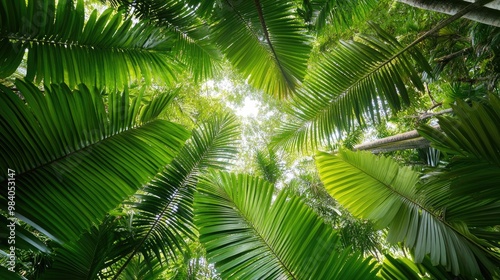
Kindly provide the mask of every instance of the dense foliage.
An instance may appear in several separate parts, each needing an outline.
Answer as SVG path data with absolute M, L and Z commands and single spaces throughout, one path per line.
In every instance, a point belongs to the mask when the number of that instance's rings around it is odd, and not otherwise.
M 452 16 L 418 9 L 392 0 L 306 0 L 302 1 L 242 0 L 99 0 L 0 0 L 0 247 L 0 279 L 453 279 L 495 279 L 500 277 L 500 108 L 500 28 L 460 18 L 472 10 L 480 18 L 486 0 L 462 7 Z M 372 145 L 359 144 L 393 135 Z M 256 105 L 253 113 L 242 111 L 251 104 Z

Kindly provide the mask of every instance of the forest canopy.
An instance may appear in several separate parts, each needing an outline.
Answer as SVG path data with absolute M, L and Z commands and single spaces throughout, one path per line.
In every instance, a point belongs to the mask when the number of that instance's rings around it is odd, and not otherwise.
M 234 0 L 30 0 L 20 1 L 0 0 L 0 256 L 0 279 L 500 279 L 500 8 L 499 1 L 355 0 L 254 1 Z

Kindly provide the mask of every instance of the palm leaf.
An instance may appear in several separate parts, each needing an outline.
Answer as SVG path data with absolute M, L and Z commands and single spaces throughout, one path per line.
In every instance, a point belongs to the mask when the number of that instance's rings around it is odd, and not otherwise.
M 382 279 L 388 279 L 397 280 L 401 279 L 414 280 L 418 280 L 422 278 L 419 275 L 419 270 L 417 264 L 413 263 L 410 259 L 406 258 L 395 258 L 390 255 L 385 255 L 384 264 L 383 262 L 382 269 L 378 272 Z M 448 279 L 446 278 L 437 278 L 440 279 Z
M 444 152 L 455 155 L 451 162 L 443 172 L 434 176 L 439 177 L 438 181 L 444 183 L 451 180 L 451 189 L 457 197 L 465 195 L 472 195 L 477 198 L 487 198 L 499 201 L 498 188 L 500 184 L 500 129 L 498 125 L 500 121 L 500 98 L 490 94 L 488 101 L 482 103 L 472 102 L 471 106 L 462 101 L 457 101 L 457 105 L 452 105 L 456 118 L 448 117 L 438 117 L 442 132 L 425 125 L 418 129 L 419 133 L 431 142 L 432 146 Z M 437 184 L 436 180 L 433 184 Z
M 303 26 L 293 17 L 292 4 L 286 1 L 257 0 L 253 1 L 224 1 L 216 11 L 215 21 L 213 29 L 214 37 L 229 61 L 246 77 L 252 86 L 279 97 L 285 97 L 291 94 L 300 83 L 305 75 L 310 48 Z
M 144 188 L 145 194 L 137 196 L 141 200 L 134 206 L 137 213 L 133 224 L 137 231 L 138 244 L 128 258 L 129 261 L 137 252 L 141 252 L 147 257 L 152 251 L 161 262 L 161 255 L 175 258 L 176 249 L 183 251 L 187 247 L 183 238 L 187 237 L 194 239 L 192 206 L 193 192 L 201 172 L 209 168 L 225 169 L 228 165 L 228 160 L 232 159 L 237 153 L 237 141 L 239 134 L 239 126 L 235 117 L 231 115 L 226 115 L 221 117 L 217 117 L 195 129 L 191 138 L 178 155 L 155 179 Z M 127 264 L 125 263 L 115 278 Z
M 425 257 L 421 264 L 417 264 L 413 263 L 410 259 L 406 258 L 395 258 L 390 255 L 385 255 L 384 264 L 383 262 L 382 268 L 379 272 L 379 275 L 384 279 L 398 280 L 402 279 L 413 280 L 417 280 L 422 279 L 423 274 L 424 275 L 431 278 L 424 278 L 427 279 L 454 279 L 458 280 L 463 278 L 461 277 L 457 277 L 446 271 L 443 267 L 439 266 L 433 266 L 429 258 Z
M 500 242 L 500 237 L 494 235 L 497 230 L 488 227 L 494 227 L 500 224 L 500 202 L 496 193 L 490 190 L 483 191 L 483 186 L 488 189 L 489 185 L 482 185 L 486 179 L 478 179 L 476 184 L 469 182 L 469 186 L 474 186 L 474 192 L 469 191 L 465 192 L 455 190 L 460 187 L 455 180 L 458 177 L 475 177 L 476 174 L 470 172 L 463 169 L 458 170 L 452 169 L 451 171 L 444 169 L 426 175 L 422 185 L 418 191 L 426 196 L 426 201 L 436 209 L 442 209 L 442 215 L 446 217 L 446 220 L 452 223 L 465 223 L 471 232 L 476 230 L 493 233 L 493 236 L 489 238 L 484 238 L 483 242 L 489 241 L 489 247 L 500 247 L 498 244 L 494 244 L 494 242 Z M 481 169 L 492 170 L 486 165 L 481 165 L 476 162 L 466 161 L 463 164 L 470 164 L 471 169 L 477 168 Z M 491 177 L 493 182 L 498 175 L 492 171 Z M 485 197 L 484 192 L 492 194 Z M 485 172 L 478 171 L 481 175 L 485 174 Z M 467 180 L 457 180 L 462 183 Z
M 440 117 L 439 121 L 442 132 L 427 126 L 419 127 L 419 132 L 431 142 L 433 146 L 453 156 L 450 162 L 445 168 L 441 168 L 429 174 L 422 189 L 433 206 L 447 209 L 444 213 L 449 221 L 461 221 L 466 223 L 469 230 L 479 238 L 489 247 L 499 247 L 500 237 L 495 227 L 500 224 L 500 201 L 497 190 L 500 183 L 500 154 L 498 150 L 500 143 L 497 138 L 500 134 L 497 124 L 500 120 L 500 99 L 492 94 L 487 101 L 479 102 L 474 102 L 470 105 L 462 101 L 457 101 L 453 108 L 456 117 Z
M 89 232 L 84 233 L 79 240 L 67 243 L 57 249 L 52 267 L 51 267 L 43 274 L 42 279 L 91 279 L 102 278 L 105 274 L 105 269 L 109 269 L 112 264 L 122 257 L 124 253 L 130 250 L 130 244 L 124 241 L 124 232 L 119 232 L 113 219 L 108 217 L 98 226 L 92 227 Z
M 283 172 L 276 152 L 271 149 L 261 150 L 256 151 L 255 161 L 256 161 L 258 173 L 266 180 L 272 184 L 275 184 L 281 176 Z
M 344 131 L 348 132 L 357 124 L 363 125 L 367 118 L 373 122 L 380 121 L 381 115 L 397 111 L 410 103 L 409 93 L 405 84 L 409 80 L 415 88 L 422 90 L 423 86 L 416 69 L 415 64 L 424 69 L 428 69 L 427 62 L 416 49 L 406 52 L 396 39 L 372 24 L 379 36 L 363 37 L 361 41 L 342 42 L 340 46 L 330 53 L 326 54 L 323 60 L 311 71 L 303 87 L 293 98 L 288 109 L 289 113 L 296 117 L 296 121 L 291 123 L 283 124 L 272 142 L 287 148 L 295 148 L 300 149 L 313 148 L 330 142 L 335 133 L 339 134 Z
M 64 82 L 72 86 L 82 83 L 92 84 L 98 86 L 122 87 L 134 81 L 149 83 L 153 80 L 170 82 L 174 77 L 175 63 L 170 54 L 171 44 L 159 29 L 143 23 L 133 24 L 131 19 L 123 21 L 121 14 L 113 14 L 111 10 L 106 10 L 99 17 L 95 9 L 85 21 L 84 4 L 82 0 L 75 1 L 65 0 L 57 1 L 57 7 L 54 0 L 12 1 L 2 0 L 0 7 L 0 59 L 1 65 L 0 78 L 9 76 L 17 69 L 27 49 L 27 79 L 52 83 Z
M 184 2 L 186 1 L 170 0 L 166 1 L 154 0 L 133 1 L 125 0 L 107 0 L 120 10 L 125 10 L 129 13 L 133 13 L 138 18 L 144 21 L 148 21 L 156 26 L 164 27 L 173 40 L 172 45 L 172 53 L 178 60 L 187 65 L 188 69 L 193 73 L 195 80 L 210 78 L 219 70 L 222 56 L 215 43 L 211 38 L 210 26 L 194 12 L 197 10 Z
M 15 232 L 15 245 L 16 249 L 31 250 L 35 252 L 39 251 L 45 253 L 50 253 L 51 249 L 42 241 L 32 233 L 24 227 L 16 223 Z M 9 219 L 2 215 L 0 215 L 0 224 L 3 230 L 0 236 L 0 248 L 6 251 L 8 251 L 11 244 L 9 241 L 9 236 L 10 230 L 7 226 L 13 222 L 13 220 Z
M 186 2 L 192 7 L 196 7 L 196 12 L 200 17 L 205 18 L 209 18 L 214 13 L 214 9 L 216 9 L 216 7 L 221 5 L 219 0 L 187 0 Z
M 60 241 L 76 240 L 80 233 L 102 219 L 104 214 L 137 190 L 143 184 L 148 181 L 170 161 L 180 149 L 189 134 L 180 126 L 157 118 L 172 98 L 169 94 L 160 95 L 145 106 L 140 105 L 140 96 L 135 98 L 130 103 L 128 93 L 110 93 L 106 105 L 97 90 L 90 90 L 82 85 L 79 90 L 71 91 L 66 85 L 46 87 L 43 93 L 31 84 L 18 81 L 16 85 L 26 104 L 13 92 L 4 87 L 0 87 L 1 92 L 0 97 L 0 132 L 3 136 L 0 140 L 0 151 L 5 155 L 0 162 L 0 181 L 7 186 L 7 168 L 15 170 L 16 192 L 16 216 L 53 238 Z M 7 205 L 7 187 L 0 191 L 2 205 Z
M 327 278 L 346 279 L 373 279 L 375 275 L 374 263 L 368 259 L 362 260 L 358 254 L 350 255 L 350 251 L 338 252 L 339 236 L 333 229 L 322 222 L 320 218 L 297 197 L 292 196 L 284 191 L 273 197 L 274 187 L 265 180 L 249 176 L 218 172 L 213 172 L 200 182 L 195 197 L 195 221 L 200 233 L 200 241 L 206 247 L 208 260 L 215 263 L 217 271 L 226 279 L 323 279 Z
M 168 267 L 166 266 L 162 266 L 161 262 L 157 259 L 151 260 L 146 261 L 145 259 L 139 257 L 135 257 L 130 264 L 129 263 L 119 279 L 127 280 L 134 279 L 172 279 L 165 277 L 165 272 Z
M 316 31 L 320 32 L 324 28 L 329 25 L 332 25 L 338 32 L 350 27 L 355 22 L 365 19 L 368 13 L 374 8 L 377 1 L 373 0 L 360 0 L 356 1 L 348 0 L 314 0 L 310 3 L 313 10 L 312 24 L 315 26 Z
M 389 158 L 377 157 L 367 152 L 355 152 L 341 151 L 337 156 L 324 153 L 319 153 L 317 157 L 317 163 L 321 179 L 329 193 L 356 216 L 374 220 L 379 227 L 389 227 L 388 241 L 393 242 L 404 242 L 407 247 L 413 248 L 416 262 L 421 262 L 428 253 L 433 265 L 441 264 L 456 275 L 460 274 L 470 277 L 478 277 L 496 270 L 500 261 L 498 254 L 485 246 L 483 242 L 469 232 L 465 223 L 457 220 L 449 221 L 445 216 L 443 208 L 437 208 L 427 202 L 425 197 L 416 189 L 419 181 L 419 174 L 406 167 L 400 167 Z

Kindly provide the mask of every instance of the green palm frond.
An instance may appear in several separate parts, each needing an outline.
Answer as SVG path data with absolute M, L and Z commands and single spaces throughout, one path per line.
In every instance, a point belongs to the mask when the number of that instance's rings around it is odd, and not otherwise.
M 355 1 L 349 0 L 312 0 L 311 4 L 313 11 L 313 16 L 311 20 L 314 25 L 316 30 L 320 31 L 328 25 L 333 25 L 336 30 L 342 30 L 351 26 L 354 22 L 365 19 L 367 15 L 374 7 L 377 2 L 376 0 L 359 0 Z
M 323 144 L 329 143 L 336 132 L 349 131 L 357 124 L 364 125 L 366 118 L 375 123 L 382 118 L 381 114 L 398 111 L 404 106 L 409 105 L 410 99 L 406 84 L 411 80 L 411 85 L 418 89 L 424 89 L 415 65 L 428 70 L 427 62 L 416 49 L 404 51 L 404 47 L 399 44 L 396 39 L 372 24 L 379 36 L 362 37 L 361 41 L 342 42 L 340 46 L 330 53 L 326 54 L 324 58 L 310 73 L 303 87 L 294 97 L 290 103 L 288 112 L 297 117 L 296 122 L 283 124 L 274 139 L 273 143 L 280 144 L 286 148 L 294 148 L 301 149 L 314 148 Z
M 280 164 L 279 159 L 276 152 L 271 149 L 268 149 L 264 151 L 258 150 L 255 157 L 256 162 L 257 166 L 257 170 L 262 177 L 270 183 L 275 184 L 281 176 L 283 172 L 282 167 Z
M 390 255 L 385 255 L 384 262 L 379 272 L 379 276 L 384 279 L 391 280 L 398 280 L 402 279 L 411 280 L 418 280 L 423 279 L 423 276 L 430 277 L 424 279 L 453 279 L 458 280 L 464 278 L 455 276 L 448 272 L 441 266 L 433 266 L 429 258 L 427 257 L 419 264 L 413 263 L 410 259 L 406 258 L 395 258 Z
M 216 6 L 220 6 L 220 0 L 187 0 L 186 2 L 192 7 L 196 7 L 196 12 L 200 17 L 205 18 L 209 18 L 213 13 Z
M 24 227 L 18 224 L 16 224 L 15 230 L 16 234 L 15 239 L 15 247 L 19 249 L 27 250 L 31 250 L 37 252 L 50 253 L 51 249 L 41 240 L 31 232 Z M 3 230 L 0 236 L 0 249 L 8 251 L 11 244 L 12 246 L 12 240 L 9 244 L 9 235 L 10 231 L 6 227 L 14 221 L 10 219 L 7 219 L 4 215 L 0 215 L 0 224 Z
M 236 155 L 239 132 L 239 126 L 236 118 L 230 114 L 217 117 L 195 129 L 191 138 L 172 162 L 150 183 L 144 188 L 145 194 L 139 196 L 140 201 L 136 204 L 135 209 L 137 213 L 133 225 L 138 230 L 136 234 L 138 240 L 138 244 L 129 256 L 130 260 L 138 251 L 147 256 L 152 252 L 160 259 L 161 253 L 165 256 L 175 257 L 176 249 L 185 250 L 184 237 L 194 238 L 193 227 L 192 201 L 195 187 L 201 172 L 209 168 L 225 169 L 228 165 L 228 161 Z
M 157 259 L 149 260 L 140 257 L 136 257 L 129 263 L 119 279 L 123 280 L 140 279 L 170 279 L 172 278 L 165 277 L 166 271 L 168 267 L 164 265 Z
M 474 102 L 470 105 L 462 101 L 457 101 L 457 105 L 452 105 L 455 117 L 438 117 L 439 122 L 442 132 L 429 126 L 423 126 L 418 129 L 419 133 L 431 142 L 432 146 L 444 152 L 455 155 L 448 166 L 439 174 L 435 174 L 439 182 L 446 182 L 451 180 L 451 189 L 457 197 L 465 195 L 472 195 L 477 198 L 487 198 L 499 201 L 498 186 L 500 186 L 500 126 L 500 98 L 491 94 L 486 102 Z
M 98 226 L 94 226 L 87 232 L 81 236 L 79 240 L 70 242 L 57 249 L 53 264 L 43 275 L 41 279 L 104 279 L 105 269 L 109 270 L 112 264 L 118 260 L 129 250 L 130 244 L 126 242 L 123 242 L 125 233 L 117 231 L 116 223 L 112 219 L 108 217 Z
M 133 193 L 143 184 L 148 181 L 176 155 L 190 134 L 178 125 L 157 118 L 172 98 L 170 94 L 160 95 L 145 106 L 140 103 L 141 97 L 137 96 L 130 101 L 128 91 L 109 93 L 107 104 L 102 101 L 101 92 L 80 85 L 79 90 L 71 91 L 65 84 L 49 86 L 42 92 L 32 84 L 19 81 L 15 84 L 24 100 L 6 87 L 0 86 L 0 135 L 0 152 L 5 155 L 0 162 L 0 181 L 7 186 L 7 168 L 15 170 L 16 194 L 16 215 L 23 220 L 54 239 L 62 241 L 76 240 L 81 232 L 102 219 L 107 212 Z M 7 205 L 7 188 L 2 188 L 0 195 L 3 205 Z
M 211 38 L 210 26 L 201 18 L 196 14 L 196 9 L 190 6 L 183 1 L 173 0 L 164 1 L 156 0 L 131 1 L 127 0 L 109 0 L 114 6 L 133 14 L 143 21 L 148 21 L 156 26 L 165 27 L 165 31 L 172 36 L 172 53 L 178 60 L 187 65 L 188 69 L 193 73 L 195 80 L 213 77 L 220 67 L 222 56 L 215 43 Z
M 465 222 L 458 220 L 451 221 L 447 219 L 447 208 L 438 208 L 428 203 L 425 196 L 416 188 L 419 182 L 419 174 L 406 167 L 399 167 L 397 163 L 388 158 L 375 156 L 368 152 L 354 152 L 342 151 L 337 155 L 332 155 L 325 153 L 319 153 L 317 157 L 317 163 L 321 179 L 329 193 L 356 216 L 373 220 L 380 227 L 389 227 L 388 242 L 404 242 L 406 246 L 414 250 L 415 262 L 421 262 L 428 254 L 433 265 L 443 265 L 455 275 L 461 274 L 470 277 L 480 277 L 482 273 L 486 275 L 495 271 L 500 263 L 499 254 L 492 250 L 481 240 L 470 233 Z
M 417 265 L 407 258 L 395 258 L 390 255 L 385 255 L 384 263 L 383 263 L 382 267 L 379 272 L 379 276 L 383 279 L 399 280 L 400 279 L 413 280 L 417 280 L 422 279 L 419 274 L 420 272 Z M 439 279 L 449 279 L 447 278 L 436 278 Z
M 123 20 L 121 14 L 113 14 L 111 9 L 106 10 L 99 17 L 95 9 L 85 21 L 84 1 L 59 0 L 56 5 L 54 0 L 12 1 L 2 0 L 0 7 L 0 60 L 0 78 L 9 76 L 16 70 L 27 49 L 27 80 L 43 81 L 47 84 L 64 82 L 72 86 L 82 83 L 100 86 L 122 87 L 134 81 L 149 83 L 153 80 L 170 82 L 174 79 L 175 61 L 170 53 L 172 46 L 170 40 L 163 35 L 161 30 L 144 23 L 133 24 L 131 19 Z
M 419 127 L 419 133 L 429 140 L 434 147 L 453 156 L 448 165 L 429 174 L 422 189 L 434 206 L 442 208 L 446 206 L 446 216 L 448 221 L 463 221 L 469 226 L 469 230 L 477 236 L 488 241 L 488 246 L 499 247 L 500 237 L 494 227 L 500 224 L 500 198 L 498 194 L 498 187 L 500 183 L 500 130 L 497 125 L 500 121 L 500 99 L 492 94 L 488 99 L 481 102 L 472 102 L 470 105 L 462 101 L 457 101 L 457 105 L 453 105 L 455 117 L 439 117 L 439 122 L 442 132 L 428 126 Z
M 199 229 L 201 243 L 206 247 L 208 260 L 215 263 L 216 268 L 224 279 L 366 279 L 374 279 L 376 271 L 375 264 L 369 259 L 362 260 L 358 254 L 350 254 L 349 250 L 338 252 L 339 236 L 332 228 L 323 223 L 315 213 L 297 197 L 291 195 L 284 191 L 273 197 L 274 187 L 264 180 L 250 176 L 219 172 L 213 172 L 198 184 L 198 191 L 195 195 L 195 222 Z
M 309 39 L 299 21 L 293 17 L 292 6 L 289 2 L 283 1 L 261 0 L 252 1 L 225 1 L 216 10 L 215 22 L 213 27 L 214 37 L 229 61 L 247 78 L 249 83 L 255 87 L 273 95 L 283 98 L 291 94 L 300 83 L 305 75 L 310 50 Z

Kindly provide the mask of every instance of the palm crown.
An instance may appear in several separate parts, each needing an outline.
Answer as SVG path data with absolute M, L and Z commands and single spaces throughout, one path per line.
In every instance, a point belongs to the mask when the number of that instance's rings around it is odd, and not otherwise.
M 0 162 L 2 186 L 15 186 L 15 196 L 4 187 L 0 191 L 2 225 L 19 218 L 16 228 L 16 249 L 51 259 L 49 266 L 39 261 L 28 277 L 35 279 L 157 279 L 165 276 L 165 268 L 187 254 L 190 244 L 199 240 L 206 251 L 206 257 L 222 278 L 269 279 L 349 279 L 442 277 L 496 278 L 500 263 L 498 226 L 500 169 L 500 100 L 495 93 L 482 94 L 477 101 L 457 101 L 452 107 L 455 117 L 438 117 L 439 129 L 424 124 L 417 131 L 436 149 L 449 155 L 447 163 L 427 172 L 401 166 L 391 158 L 341 149 L 330 152 L 317 152 L 331 148 L 346 134 L 381 122 L 416 103 L 415 93 L 424 91 L 439 75 L 416 45 L 457 18 L 485 3 L 471 4 L 412 43 L 404 43 L 373 22 L 368 25 L 372 34 L 341 42 L 318 55 L 314 45 L 332 24 L 338 34 L 361 22 L 378 1 L 201 1 L 115 0 L 103 1 L 109 9 L 88 11 L 83 0 L 19 1 L 0 1 L 0 89 L 0 151 L 4 156 Z M 251 85 L 276 99 L 292 118 L 282 124 L 268 144 L 269 160 L 260 152 L 257 159 L 265 178 L 229 171 L 240 147 L 240 123 L 232 113 L 217 114 L 195 125 L 191 132 L 168 117 L 178 96 L 177 81 L 189 74 L 195 83 L 215 78 L 229 64 Z M 290 151 L 314 154 L 319 177 L 327 193 L 356 217 L 372 221 L 378 229 L 384 229 L 389 243 L 403 243 L 415 262 L 387 254 L 382 261 L 341 246 L 341 231 L 326 224 L 320 215 L 290 189 L 279 189 L 277 156 Z M 21 274 L 9 269 L 0 266 L 1 279 L 24 279 Z M 495 48 L 500 32 L 493 30 L 489 43 Z M 160 88 L 161 93 L 151 94 L 151 88 Z M 2 236 L 2 245 L 8 244 L 8 236 Z

